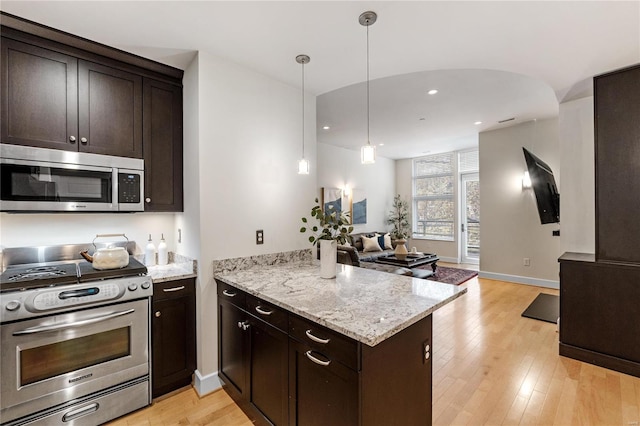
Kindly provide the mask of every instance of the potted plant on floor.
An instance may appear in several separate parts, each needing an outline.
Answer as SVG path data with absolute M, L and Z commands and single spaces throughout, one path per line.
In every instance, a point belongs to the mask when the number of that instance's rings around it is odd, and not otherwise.
M 387 223 L 393 225 L 393 229 L 391 232 L 392 237 L 396 240 L 395 256 L 400 259 L 404 259 L 408 253 L 407 249 L 405 245 L 407 238 L 409 238 L 411 234 L 411 225 L 409 221 L 409 203 L 401 199 L 399 194 L 393 198 L 392 210 L 389 213 Z
M 320 276 L 323 278 L 334 278 L 336 275 L 337 251 L 337 244 L 345 245 L 348 236 L 353 230 L 353 226 L 349 226 L 349 219 L 347 213 L 336 211 L 333 205 L 329 206 L 329 211 L 325 212 L 319 204 L 318 197 L 315 200 L 316 205 L 311 209 L 311 217 L 317 221 L 317 224 L 310 224 L 306 217 L 301 218 L 304 225 L 300 228 L 301 234 L 310 231 L 314 234 L 309 236 L 309 240 L 314 246 L 317 242 L 320 247 L 320 255 L 321 267 Z

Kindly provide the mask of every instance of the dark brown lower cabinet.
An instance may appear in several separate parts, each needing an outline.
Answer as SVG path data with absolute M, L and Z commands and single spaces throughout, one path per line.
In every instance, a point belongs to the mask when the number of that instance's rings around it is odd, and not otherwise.
M 154 398 L 176 389 L 191 384 L 192 376 L 196 366 L 196 341 L 195 278 L 191 278 L 154 284 L 152 324 L 152 394 Z
M 428 316 L 375 346 L 371 347 L 258 299 L 222 282 L 218 282 L 219 354 L 219 372 L 226 391 L 256 424 L 315 426 L 381 426 L 430 425 L 432 416 L 431 363 L 432 316 Z
M 637 341 L 640 334 L 640 322 L 636 320 L 640 311 L 638 302 L 640 298 L 640 265 L 626 265 L 600 262 L 596 262 L 594 255 L 575 253 L 565 253 L 560 258 L 560 301 L 559 354 L 565 356 L 635 376 L 640 378 L 640 346 Z
M 334 425 L 341 426 L 358 425 L 358 372 L 330 359 L 322 354 L 314 351 L 307 345 L 290 338 L 290 365 L 289 384 L 291 396 L 290 403 L 290 424 L 314 426 Z

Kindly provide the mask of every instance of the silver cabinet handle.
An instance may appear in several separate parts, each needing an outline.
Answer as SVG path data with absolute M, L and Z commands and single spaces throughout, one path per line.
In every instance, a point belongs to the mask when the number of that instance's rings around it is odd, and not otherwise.
M 161 312 L 160 311 L 156 311 L 155 313 L 155 317 L 159 317 L 161 316 Z
M 167 289 L 163 289 L 163 292 L 173 292 L 182 290 L 186 287 L 182 286 L 178 286 L 178 287 L 169 288 Z
M 331 362 L 330 360 L 326 361 L 323 361 L 317 358 L 312 355 L 312 350 L 305 352 L 305 354 L 309 360 L 310 359 L 313 362 L 319 365 L 324 366 L 328 366 Z
M 229 297 L 235 297 L 237 293 L 229 291 L 226 289 L 224 289 L 222 293 L 226 296 Z
M 76 142 L 76 138 L 75 136 L 71 136 L 70 135 L 69 140 L 71 143 L 75 143 Z
M 87 144 L 88 140 L 86 139 L 88 138 L 82 137 L 80 140 L 82 144 Z
M 149 197 L 145 198 L 145 202 L 148 203 L 152 202 L 151 201 L 151 198 L 147 198 Z
M 47 325 L 37 326 L 14 332 L 13 335 L 15 336 L 32 334 L 63 329 L 72 327 L 88 325 L 96 323 L 132 313 L 135 312 L 135 309 L 130 309 L 125 311 L 120 311 L 105 315 L 72 322 L 55 324 L 53 325 Z
M 305 333 L 308 338 L 315 342 L 323 344 L 326 344 L 330 342 L 330 339 L 324 339 L 314 336 L 311 332 L 311 330 L 306 330 L 306 332 Z
M 247 321 L 241 322 L 240 320 L 237 324 L 239 328 L 245 331 L 250 327 L 250 325 Z
M 272 314 L 274 312 L 270 310 L 265 310 L 260 307 L 262 306 L 256 306 L 255 308 L 256 312 L 257 312 L 263 315 L 267 315 L 267 316 Z

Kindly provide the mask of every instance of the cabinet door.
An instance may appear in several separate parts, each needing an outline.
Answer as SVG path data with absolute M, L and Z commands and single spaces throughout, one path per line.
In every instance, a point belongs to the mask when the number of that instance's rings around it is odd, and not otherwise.
M 77 62 L 75 58 L 52 51 L 9 39 L 2 38 L 1 55 L 2 68 L 1 77 L 1 142 L 11 144 L 77 151 L 77 142 L 71 142 L 78 136 Z
M 219 342 L 218 340 L 219 356 L 219 370 L 222 377 L 226 384 L 233 389 L 238 396 L 246 398 L 248 394 L 248 381 L 247 352 L 249 337 L 247 314 L 236 306 L 224 300 L 219 299 L 218 310 Z
M 195 367 L 196 356 L 195 351 L 195 292 L 193 280 L 178 280 L 157 285 L 154 290 L 162 293 L 159 298 L 154 295 L 152 324 L 153 352 L 153 398 L 165 393 L 191 383 L 191 377 Z
M 595 111 L 596 211 L 596 260 L 601 261 L 640 263 L 640 253 L 637 249 L 637 242 L 640 237 L 640 221 L 638 221 L 638 211 L 640 207 L 640 200 L 637 195 L 640 188 L 640 175 L 637 171 L 640 154 L 640 79 L 640 66 L 636 66 L 594 78 Z
M 289 424 L 304 426 L 323 426 L 327 425 L 338 426 L 350 426 L 359 424 L 358 415 L 359 410 L 358 393 L 358 373 L 294 340 L 290 339 L 289 401 L 290 405 Z
M 79 130 L 79 150 L 93 153 L 136 158 L 143 158 L 142 143 L 142 77 L 137 75 L 99 64 L 80 60 L 78 66 Z
M 287 425 L 288 419 L 288 336 L 284 333 L 260 320 L 251 319 L 250 359 L 250 401 L 257 409 L 275 425 Z
M 145 211 L 183 211 L 183 167 L 182 102 L 182 88 L 145 78 L 144 83 L 143 120 L 144 124 L 143 139 L 143 149 L 145 164 Z

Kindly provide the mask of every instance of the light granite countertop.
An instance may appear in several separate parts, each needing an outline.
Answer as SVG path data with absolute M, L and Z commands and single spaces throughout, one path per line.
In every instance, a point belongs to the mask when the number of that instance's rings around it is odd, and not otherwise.
M 268 266 L 262 265 L 240 270 L 218 272 L 214 277 L 221 281 L 370 346 L 374 346 L 429 315 L 437 309 L 466 293 L 466 288 L 443 283 L 339 264 L 336 279 L 324 279 L 319 277 L 319 262 L 314 260 L 301 261 Z
M 161 265 L 147 266 L 148 275 L 151 277 L 154 284 L 169 281 L 197 277 L 197 261 L 171 252 L 169 254 L 169 263 L 166 265 Z M 142 262 L 144 262 L 144 255 L 136 255 L 135 257 Z

